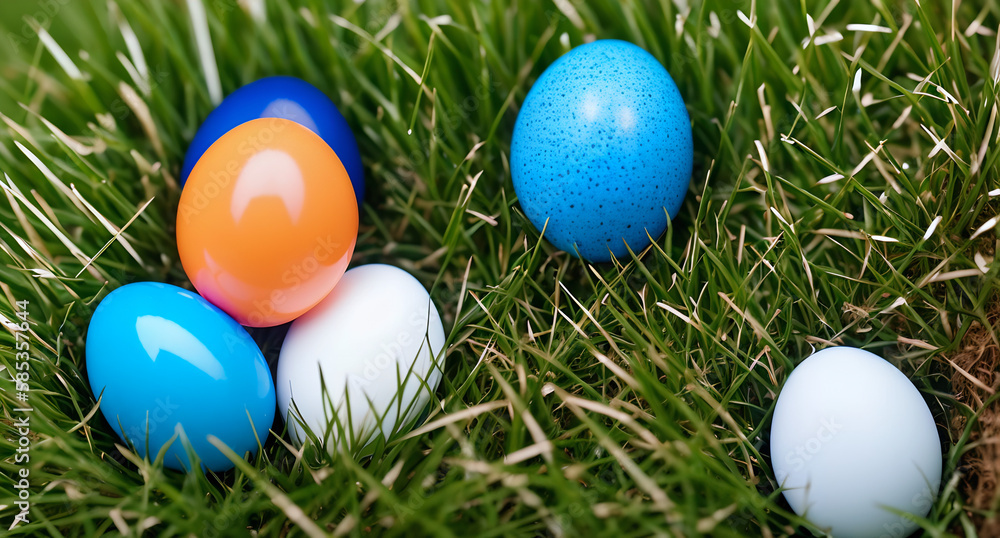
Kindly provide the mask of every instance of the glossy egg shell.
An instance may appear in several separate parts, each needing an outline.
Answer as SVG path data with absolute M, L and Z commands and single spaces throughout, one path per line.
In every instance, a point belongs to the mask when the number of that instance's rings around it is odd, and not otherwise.
M 387 265 L 373 264 L 352 268 L 328 297 L 314 309 L 292 323 L 281 349 L 276 375 L 279 413 L 287 419 L 292 440 L 298 444 L 304 443 L 305 435 L 300 422 L 305 423 L 320 440 L 325 438 L 331 454 L 341 439 L 335 417 L 351 438 L 345 445 L 356 448 L 370 442 L 379 432 L 387 438 L 424 409 L 441 378 L 445 337 L 440 315 L 420 282 L 403 270 Z M 377 417 L 382 417 L 382 426 L 378 428 Z
M 313 132 L 290 120 L 267 118 L 244 123 L 224 135 L 208 149 L 193 170 L 179 201 L 176 231 L 180 260 L 191 282 L 204 297 L 246 326 L 273 326 L 291 321 L 319 302 L 332 290 L 346 269 L 352 255 L 358 232 L 358 210 L 348 175 L 335 153 Z
M 255 81 L 238 89 L 228 96 L 209 114 L 196 133 L 186 153 L 181 175 L 181 184 L 185 184 L 196 163 L 212 144 L 230 130 L 250 120 L 271 117 L 292 120 L 308 128 L 320 136 L 340 158 L 351 179 L 357 201 L 359 205 L 363 199 L 365 189 L 362 163 L 356 139 L 347 122 L 335 104 L 319 89 L 303 80 L 287 76 L 272 76 Z
M 836 537 L 907 536 L 917 528 L 915 523 L 886 509 L 890 507 L 922 517 L 929 512 L 940 485 L 942 466 L 941 445 L 934 419 L 923 397 L 906 376 L 890 363 L 867 351 L 850 347 L 831 347 L 813 354 L 794 369 L 782 388 L 774 408 L 770 438 L 771 462 L 775 477 L 791 507 L 820 528 L 831 530 Z
M 167 284 L 142 282 L 125 285 L 113 291 L 102 300 L 91 318 L 86 339 L 86 368 L 90 386 L 104 416 L 120 437 L 132 444 L 139 455 L 145 455 L 148 432 L 149 458 L 155 459 L 161 448 L 177 434 L 166 453 L 164 463 L 167 467 L 188 470 L 192 467 L 180 435 L 186 438 L 204 466 L 214 471 L 224 471 L 234 464 L 207 440 L 214 435 L 238 454 L 253 453 L 266 441 L 274 418 L 275 393 L 271 374 L 262 354 L 245 329 L 223 312 L 192 292 Z
M 615 40 L 601 40 L 574 48 L 551 65 L 531 88 L 517 116 L 511 147 L 511 170 L 515 190 L 524 213 L 554 246 L 594 262 L 627 255 L 626 243 L 636 253 L 665 231 L 668 217 L 676 216 L 691 182 L 693 145 L 690 121 L 682 97 L 670 75 L 652 55 L 634 44 Z

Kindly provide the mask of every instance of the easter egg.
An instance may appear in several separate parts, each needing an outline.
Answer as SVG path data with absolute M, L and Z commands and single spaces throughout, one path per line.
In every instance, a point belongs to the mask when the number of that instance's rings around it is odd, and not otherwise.
M 574 48 L 547 68 L 530 90 L 518 114 L 511 145 L 511 172 L 516 195 L 527 218 L 555 247 L 598 263 L 645 248 L 667 228 L 668 219 L 677 215 L 690 183 L 693 157 L 692 127 L 682 97 L 669 74 L 653 56 L 634 44 L 615 40 L 600 40 Z
M 180 260 L 191 281 L 200 294 L 244 325 L 257 327 L 278 325 L 293 320 L 323 299 L 334 287 L 348 266 L 357 237 L 358 211 L 348 174 L 335 153 L 313 132 L 290 120 L 271 118 L 248 121 L 225 134 L 207 150 L 192 171 L 179 202 L 176 231 Z
M 425 407 L 441 378 L 445 334 L 438 311 L 420 282 L 403 270 L 387 265 L 374 264 L 352 268 L 329 296 L 313 309 L 292 323 L 281 349 L 276 374 L 279 413 L 286 418 L 293 441 L 301 445 L 306 437 L 302 424 L 306 424 L 318 438 L 325 441 L 331 453 L 340 442 L 350 447 L 364 446 L 379 433 L 388 438 L 392 432 L 414 418 Z
M 90 320 L 86 341 L 86 368 L 90 386 L 104 416 L 120 437 L 133 446 L 140 456 L 146 456 L 147 439 L 150 459 L 155 459 L 163 446 L 171 442 L 165 454 L 164 465 L 176 469 L 193 469 L 184 444 L 189 443 L 203 465 L 214 472 L 233 468 L 233 463 L 208 440 L 209 435 L 216 437 L 238 454 L 253 453 L 266 441 L 274 418 L 275 392 L 270 371 L 261 352 L 244 328 L 229 316 L 194 293 L 168 284 L 140 282 L 118 287 L 101 301 Z
M 910 519 L 894 513 L 889 508 L 922 517 L 929 513 L 940 484 L 942 469 L 942 451 L 936 425 L 928 406 L 910 380 L 890 363 L 867 351 L 849 347 L 831 347 L 813 354 L 794 369 L 782 388 L 774 410 L 770 439 L 771 460 L 776 479 L 792 509 L 819 527 L 839 537 L 907 536 L 918 527 Z
M 350 176 L 357 202 L 359 206 L 364 196 L 364 175 L 361 158 L 355 137 L 344 117 L 332 101 L 321 91 L 304 80 L 287 76 L 272 76 L 255 81 L 238 89 L 228 96 L 209 114 L 196 133 L 186 153 L 181 175 L 182 186 L 186 182 L 195 165 L 205 152 L 223 135 L 239 125 L 258 118 L 281 118 L 297 122 L 319 135 L 338 156 Z

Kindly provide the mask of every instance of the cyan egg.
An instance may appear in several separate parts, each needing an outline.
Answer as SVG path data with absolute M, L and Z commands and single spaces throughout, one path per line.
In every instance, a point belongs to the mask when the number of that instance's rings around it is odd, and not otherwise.
M 133 445 L 140 456 L 145 456 L 148 436 L 149 458 L 155 459 L 161 448 L 174 438 L 165 455 L 164 466 L 176 469 L 192 469 L 184 444 L 185 438 L 204 466 L 213 471 L 223 471 L 233 467 L 233 463 L 207 439 L 215 436 L 238 454 L 256 453 L 259 443 L 266 442 L 275 412 L 275 389 L 269 368 L 261 352 L 246 330 L 230 317 L 195 293 L 167 284 L 140 281 L 117 288 L 102 300 L 91 318 L 86 339 L 86 370 L 95 398 L 101 398 L 100 410 L 120 437 Z
M 348 172 L 359 206 L 364 196 L 364 175 L 361 158 L 355 137 L 343 115 L 326 94 L 304 80 L 287 76 L 272 76 L 255 81 L 240 88 L 228 96 L 210 113 L 197 132 L 186 153 L 180 180 L 184 184 L 195 165 L 208 148 L 223 135 L 239 125 L 258 118 L 280 118 L 295 121 L 319 135 L 335 152 Z
M 517 116 L 511 147 L 511 169 L 514 187 L 523 211 L 535 227 L 556 247 L 591 261 L 600 262 L 627 255 L 627 246 L 637 253 L 665 231 L 669 219 L 677 215 L 690 184 L 693 159 L 693 141 L 689 116 L 678 88 L 664 67 L 650 54 L 634 44 L 616 40 L 600 40 L 574 48 L 551 65 L 531 88 Z

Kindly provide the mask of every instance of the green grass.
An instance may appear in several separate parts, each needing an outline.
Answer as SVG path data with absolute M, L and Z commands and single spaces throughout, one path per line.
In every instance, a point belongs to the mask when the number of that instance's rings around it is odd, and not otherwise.
M 792 368 L 815 348 L 833 343 L 865 347 L 893 361 L 922 389 L 941 429 L 945 462 L 942 490 L 923 526 L 927 536 L 975 535 L 975 515 L 996 515 L 999 499 L 984 513 L 966 505 L 960 485 L 969 432 L 949 432 L 950 417 L 979 412 L 955 401 L 948 361 L 974 320 L 986 325 L 997 300 L 993 189 L 998 189 L 997 6 L 988 2 L 890 4 L 708 1 L 683 8 L 666 0 L 515 1 L 403 0 L 397 2 L 267 1 L 265 22 L 258 24 L 236 0 L 205 1 L 215 67 L 202 62 L 187 1 L 171 0 L 80 1 L 6 2 L 0 9 L 0 170 L 5 174 L 0 213 L 0 314 L 14 320 L 17 300 L 31 301 L 31 523 L 14 528 L 9 535 L 80 536 L 153 533 L 164 536 L 370 534 L 484 536 L 783 535 L 818 532 L 784 505 L 770 469 L 767 442 L 775 395 Z M 417 436 L 396 435 L 367 453 L 328 455 L 312 446 L 293 451 L 280 421 L 260 455 L 226 474 L 182 474 L 134 456 L 101 417 L 85 378 L 84 337 L 89 316 L 106 292 L 131 281 L 157 280 L 189 287 L 174 246 L 177 178 L 186 145 L 212 106 L 211 83 L 217 72 L 223 94 L 264 75 L 293 74 L 320 86 L 337 102 L 360 139 L 368 186 L 354 265 L 384 261 L 408 269 L 431 289 L 449 334 L 445 379 L 424 421 L 437 425 Z M 681 213 L 653 247 L 615 264 L 592 266 L 554 250 L 523 217 L 510 183 L 509 144 L 516 113 L 533 81 L 561 54 L 590 38 L 621 38 L 645 47 L 669 69 L 687 102 L 695 137 L 695 177 Z M 0 528 L 6 530 L 15 516 L 16 436 L 7 427 L 0 441 Z M 4 372 L 0 400 L 7 425 L 17 416 L 14 387 Z M 280 330 L 256 330 L 272 366 L 280 343 Z M 1 331 L 0 364 L 12 371 L 14 336 Z M 885 25 L 891 33 L 850 31 L 851 23 Z M 26 16 L 38 18 L 53 38 L 45 45 Z M 844 39 L 816 45 L 810 27 L 818 39 L 839 32 Z M 138 36 L 131 49 L 122 32 Z

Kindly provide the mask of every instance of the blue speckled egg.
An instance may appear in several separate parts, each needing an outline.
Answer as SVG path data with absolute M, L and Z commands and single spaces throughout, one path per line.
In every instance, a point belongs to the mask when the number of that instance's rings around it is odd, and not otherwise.
M 224 99 L 220 105 L 210 113 L 198 130 L 186 153 L 181 175 L 181 185 L 185 183 L 194 166 L 209 147 L 230 130 L 249 121 L 260 118 L 281 118 L 297 122 L 319 135 L 336 153 L 349 175 L 359 206 L 364 198 L 364 175 L 361 158 L 355 137 L 344 117 L 330 98 L 316 87 L 301 79 L 287 76 L 273 76 L 257 80 L 238 89 Z
M 690 184 L 693 156 L 692 130 L 683 99 L 670 75 L 652 55 L 636 45 L 618 40 L 601 40 L 574 48 L 551 65 L 532 87 L 518 115 L 511 145 L 511 168 L 515 190 L 526 217 L 557 247 L 596 263 L 627 255 L 627 246 L 637 253 L 665 231 L 668 220 L 677 214 Z

